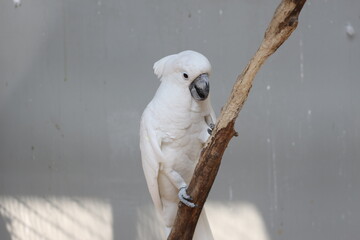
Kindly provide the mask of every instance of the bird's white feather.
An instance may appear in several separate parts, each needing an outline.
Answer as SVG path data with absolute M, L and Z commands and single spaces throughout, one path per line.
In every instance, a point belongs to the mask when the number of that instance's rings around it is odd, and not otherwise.
M 151 196 L 157 210 L 160 214 L 168 231 L 171 229 L 176 215 L 179 200 L 177 194 L 180 188 L 189 184 L 202 147 L 209 136 L 209 122 L 215 123 L 216 119 L 209 98 L 203 101 L 196 101 L 191 95 L 189 88 L 191 81 L 201 74 L 209 74 L 211 70 L 210 62 L 202 55 L 193 51 L 186 51 L 168 56 L 161 59 L 154 64 L 154 73 L 162 81 L 154 97 L 144 111 L 141 122 L 140 133 L 140 144 L 143 169 Z M 202 213 L 195 232 L 194 239 L 204 240 L 213 239 L 205 213 Z M 189 78 L 184 78 L 185 72 Z

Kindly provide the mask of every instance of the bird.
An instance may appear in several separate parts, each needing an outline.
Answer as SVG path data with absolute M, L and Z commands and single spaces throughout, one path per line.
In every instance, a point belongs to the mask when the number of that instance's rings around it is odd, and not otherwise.
M 211 71 L 211 64 L 205 56 L 195 51 L 187 50 L 179 53 L 170 55 L 162 58 L 156 62 L 153 67 L 155 75 L 160 79 L 160 84 L 153 98 L 146 107 L 141 117 L 140 126 L 140 146 L 143 169 L 148 188 L 155 207 L 162 220 L 166 238 L 170 233 L 176 216 L 179 200 L 188 207 L 196 207 L 187 192 L 187 188 L 192 176 L 202 148 L 211 134 L 216 122 L 216 116 L 210 101 L 210 89 L 209 78 Z M 193 238 L 195 240 L 212 240 L 213 238 L 204 208 L 198 221 Z

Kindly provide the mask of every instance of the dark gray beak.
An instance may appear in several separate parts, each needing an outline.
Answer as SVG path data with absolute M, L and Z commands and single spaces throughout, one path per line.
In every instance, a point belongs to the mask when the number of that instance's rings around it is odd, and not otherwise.
M 205 73 L 200 75 L 190 84 L 189 89 L 193 98 L 198 101 L 202 101 L 206 99 L 208 97 L 210 89 L 209 86 L 209 78 L 208 74 Z

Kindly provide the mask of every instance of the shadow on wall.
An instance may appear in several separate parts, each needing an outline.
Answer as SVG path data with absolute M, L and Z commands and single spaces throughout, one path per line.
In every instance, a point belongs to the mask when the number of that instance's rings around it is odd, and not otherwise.
M 9 219 L 6 217 L 4 217 L 1 213 L 0 216 L 0 236 L 2 240 L 11 240 L 11 237 L 9 232 L 7 228 L 8 225 L 11 224 Z
M 17 239 L 22 240 L 40 239 L 49 240 L 56 239 L 69 240 L 78 239 L 101 240 L 114 240 L 113 225 L 112 207 L 110 202 L 102 199 L 70 197 L 41 197 L 17 196 L 15 197 L 0 197 L 0 234 L 1 240 Z M 261 215 L 257 208 L 251 204 L 240 202 L 230 203 L 208 202 L 205 207 L 206 211 L 215 240 L 269 240 L 267 232 Z M 154 206 L 151 204 L 138 208 L 137 213 L 136 240 L 155 240 L 164 239 L 163 230 L 157 214 L 155 213 Z
M 49 197 L 22 197 L 0 197 L 0 216 L 2 216 L 0 224 L 0 236 L 1 240 L 17 239 L 22 240 L 40 239 L 49 240 L 56 239 L 69 240 L 78 239 L 101 240 L 109 240 L 113 239 L 113 225 L 111 204 L 108 201 L 90 198 Z
M 215 240 L 236 240 L 240 239 L 245 240 L 270 240 L 268 233 L 267 233 L 263 219 L 260 213 L 255 206 L 249 203 L 238 202 L 234 203 L 227 203 L 213 202 L 209 201 L 205 206 L 206 211 L 214 237 Z M 138 209 L 137 214 L 137 235 L 136 240 L 144 240 L 142 239 L 153 240 L 164 239 L 164 236 L 161 224 L 158 216 L 155 212 L 153 205 L 149 205 Z

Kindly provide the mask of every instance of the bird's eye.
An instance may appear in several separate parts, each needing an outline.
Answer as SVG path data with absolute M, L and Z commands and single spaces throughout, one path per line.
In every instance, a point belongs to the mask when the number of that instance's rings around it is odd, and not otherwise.
M 186 79 L 190 78 L 189 77 L 187 73 L 183 73 L 183 77 Z

